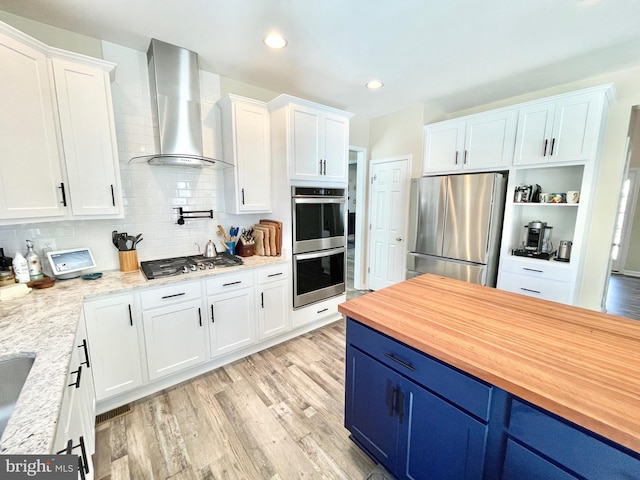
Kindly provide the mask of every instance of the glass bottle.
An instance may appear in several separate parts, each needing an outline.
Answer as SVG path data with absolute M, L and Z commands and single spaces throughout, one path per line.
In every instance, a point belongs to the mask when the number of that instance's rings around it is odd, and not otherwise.
M 43 278 L 42 267 L 40 259 L 33 249 L 33 242 L 30 240 L 26 240 L 27 250 L 25 257 L 26 261 L 27 259 L 29 276 L 31 281 L 36 280 Z

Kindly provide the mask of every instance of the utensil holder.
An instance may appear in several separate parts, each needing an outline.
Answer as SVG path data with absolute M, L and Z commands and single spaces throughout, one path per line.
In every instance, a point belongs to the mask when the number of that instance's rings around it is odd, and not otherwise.
M 120 269 L 121 272 L 130 272 L 138 270 L 138 265 L 137 250 L 129 250 L 127 251 L 118 251 L 119 255 Z

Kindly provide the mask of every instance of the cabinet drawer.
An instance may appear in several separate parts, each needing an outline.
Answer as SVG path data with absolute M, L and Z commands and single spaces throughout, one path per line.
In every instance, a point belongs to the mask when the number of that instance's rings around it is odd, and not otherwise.
M 289 277 L 289 271 L 291 267 L 289 264 L 282 264 L 269 267 L 261 268 L 257 273 L 258 283 L 262 284 L 265 283 L 285 279 Z
M 345 301 L 345 295 L 341 295 L 319 302 L 315 303 L 292 311 L 292 327 L 297 328 L 328 317 L 336 315 L 342 315 L 338 312 L 337 308 L 339 304 Z
M 560 262 L 541 260 L 524 260 L 512 258 L 501 258 L 500 268 L 504 272 L 510 272 L 524 275 L 528 275 L 534 278 L 545 278 L 553 280 L 571 282 L 572 270 L 567 264 Z
M 640 478 L 640 454 L 634 454 L 615 444 L 601 439 L 594 434 L 557 417 L 550 413 L 530 406 L 518 400 L 513 400 L 511 409 L 508 432 L 511 437 L 515 438 L 551 459 L 587 479 L 617 479 Z
M 504 272 L 500 274 L 498 288 L 503 290 L 526 295 L 537 298 L 563 303 L 570 304 L 571 286 L 570 282 L 562 282 L 544 278 L 540 278 L 508 272 Z
M 508 439 L 503 472 L 501 480 L 538 480 L 542 479 L 557 480 L 572 480 L 577 478 L 519 444 L 510 439 Z
M 366 353 L 375 359 L 401 373 L 417 383 L 438 394 L 479 418 L 487 420 L 492 386 L 442 363 L 435 359 L 355 321 L 348 318 L 347 329 L 347 343 L 352 345 Z
M 140 296 L 142 309 L 149 309 L 200 298 L 201 292 L 200 282 L 190 282 L 170 285 L 153 289 L 147 289 L 141 292 Z
M 206 280 L 206 286 L 207 294 L 210 295 L 252 286 L 254 283 L 254 276 L 252 271 L 227 275 L 215 276 Z

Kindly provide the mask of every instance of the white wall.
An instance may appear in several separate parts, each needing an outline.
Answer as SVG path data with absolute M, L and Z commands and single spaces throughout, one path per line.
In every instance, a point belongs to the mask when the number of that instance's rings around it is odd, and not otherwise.
M 142 233 L 144 240 L 139 246 L 138 255 L 139 261 L 198 253 L 197 243 L 202 247 L 209 238 L 217 242 L 216 226 L 219 222 L 226 228 L 232 226 L 249 226 L 260 219 L 255 215 L 227 215 L 225 211 L 222 173 L 216 170 L 150 166 L 146 164 L 127 165 L 128 160 L 134 156 L 153 151 L 153 139 L 146 58 L 145 53 L 105 42 L 103 46 L 104 58 L 117 64 L 115 81 L 112 85 L 112 91 L 123 192 L 124 220 L 62 221 L 0 227 L 0 246 L 4 247 L 7 255 L 12 256 L 17 250 L 25 252 L 25 239 L 32 239 L 38 251 L 47 241 L 55 249 L 89 246 L 93 253 L 99 270 L 119 269 L 117 250 L 111 243 L 111 231 L 116 230 L 135 234 Z M 220 81 L 217 75 L 201 72 L 204 125 L 205 154 L 221 150 L 216 143 L 216 118 L 212 104 L 220 97 Z M 176 224 L 177 216 L 175 206 L 195 210 L 214 210 L 214 219 L 187 220 L 182 226 Z

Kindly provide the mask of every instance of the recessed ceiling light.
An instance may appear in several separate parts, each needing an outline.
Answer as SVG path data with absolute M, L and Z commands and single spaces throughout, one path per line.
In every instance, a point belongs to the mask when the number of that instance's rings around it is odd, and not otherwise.
M 275 33 L 271 33 L 264 39 L 264 43 L 271 48 L 277 49 L 284 48 L 287 44 L 287 40 L 279 34 Z
M 366 87 L 370 89 L 377 89 L 381 88 L 384 84 L 381 81 L 377 80 L 373 80 L 366 83 Z

